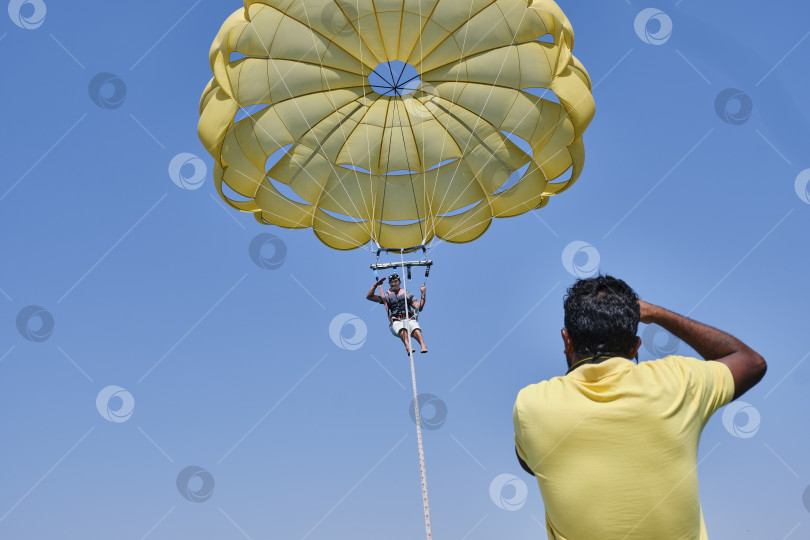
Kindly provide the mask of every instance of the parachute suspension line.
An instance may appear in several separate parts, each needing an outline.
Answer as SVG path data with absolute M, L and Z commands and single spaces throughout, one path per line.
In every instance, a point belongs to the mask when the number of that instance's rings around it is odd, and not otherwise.
M 414 183 L 408 156 L 406 148 L 405 150 L 406 164 L 408 168 L 408 172 L 412 190 L 413 198 L 417 216 L 417 222 L 419 225 L 420 234 L 422 238 L 421 244 L 423 245 L 425 241 L 425 235 L 422 226 L 421 217 L 419 213 L 419 208 L 415 191 Z M 404 126 L 400 114 L 400 124 L 403 147 L 405 147 Z M 399 108 L 397 108 L 397 112 L 399 112 Z
M 382 202 L 380 212 L 377 244 L 380 245 L 381 231 L 383 223 L 384 215 L 384 208 L 386 197 L 387 182 L 387 178 L 383 178 L 384 185 Z M 391 144 L 393 137 L 389 135 L 389 145 L 387 157 L 386 168 L 386 172 L 390 165 L 390 160 Z M 390 100 L 387 107 L 390 108 Z M 385 133 L 383 127 L 383 138 Z M 386 119 L 387 117 L 388 109 L 386 112 Z
M 389 321 L 389 325 L 392 326 L 393 325 L 393 321 L 390 310 L 387 300 L 387 296 L 385 293 L 381 284 L 379 287 L 380 291 L 380 295 L 383 300 L 383 302 L 386 312 L 387 317 Z M 377 268 L 379 262 L 379 258 L 380 250 L 378 249 L 377 253 L 376 264 L 372 266 L 373 271 L 374 273 L 375 279 L 379 279 Z
M 421 423 L 419 409 L 418 398 L 413 357 L 413 350 L 410 343 L 409 323 L 410 317 L 406 279 L 402 279 L 405 304 L 406 323 L 405 328 L 408 335 L 408 342 L 407 346 L 409 355 L 414 404 L 415 419 L 417 435 L 419 463 L 422 491 L 426 536 L 427 540 L 431 540 L 432 536 L 428 495 L 424 453 L 421 429 Z M 400 250 L 402 272 L 405 276 L 405 264 L 403 250 Z M 429 265 L 426 270 L 429 271 Z

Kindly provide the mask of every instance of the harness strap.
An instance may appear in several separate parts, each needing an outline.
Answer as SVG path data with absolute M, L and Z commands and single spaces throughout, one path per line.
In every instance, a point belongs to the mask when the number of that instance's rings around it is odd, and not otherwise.
M 387 301 L 387 293 L 383 292 L 382 285 L 378 286 L 380 287 L 381 297 L 386 310 L 386 314 L 389 321 L 389 325 L 393 325 L 393 320 L 391 314 Z

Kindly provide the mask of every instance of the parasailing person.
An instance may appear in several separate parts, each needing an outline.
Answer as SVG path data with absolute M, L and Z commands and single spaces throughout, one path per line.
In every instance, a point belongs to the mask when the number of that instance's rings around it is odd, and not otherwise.
M 421 295 L 420 301 L 416 301 L 414 295 L 400 288 L 401 281 L 397 273 L 389 275 L 389 289 L 381 296 L 375 294 L 375 288 L 381 287 L 386 278 L 380 278 L 371 288 L 365 296 L 369 301 L 385 304 L 389 319 L 391 332 L 402 340 L 408 354 L 415 351 L 411 346 L 410 336 L 417 340 L 421 348 L 421 353 L 428 353 L 417 318 L 417 314 L 425 307 L 426 289 L 424 285 L 420 287 Z

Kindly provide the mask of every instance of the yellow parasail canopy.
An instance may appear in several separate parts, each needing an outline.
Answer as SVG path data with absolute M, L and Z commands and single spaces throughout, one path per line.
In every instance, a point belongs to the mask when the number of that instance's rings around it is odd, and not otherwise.
M 291 228 L 312 228 L 320 240 L 334 249 L 353 249 L 372 241 L 381 247 L 395 249 L 425 244 L 436 237 L 453 242 L 470 242 L 485 232 L 494 217 L 511 217 L 546 205 L 550 196 L 565 190 L 578 178 L 584 164 L 583 134 L 595 112 L 589 75 L 572 53 L 574 37 L 571 25 L 555 2 L 546 0 L 458 0 L 244 0 L 245 6 L 226 19 L 209 52 L 213 77 L 202 94 L 198 136 L 215 161 L 214 179 L 219 193 L 234 208 L 253 213 L 259 222 Z

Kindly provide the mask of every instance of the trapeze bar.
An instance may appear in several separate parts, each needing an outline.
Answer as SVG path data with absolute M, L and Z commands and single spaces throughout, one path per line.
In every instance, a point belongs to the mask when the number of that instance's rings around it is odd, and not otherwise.
M 381 270 L 393 268 L 397 268 L 419 266 L 424 266 L 429 268 L 433 263 L 432 259 L 427 261 L 417 261 L 393 262 L 389 263 L 373 264 L 369 266 L 373 270 Z

